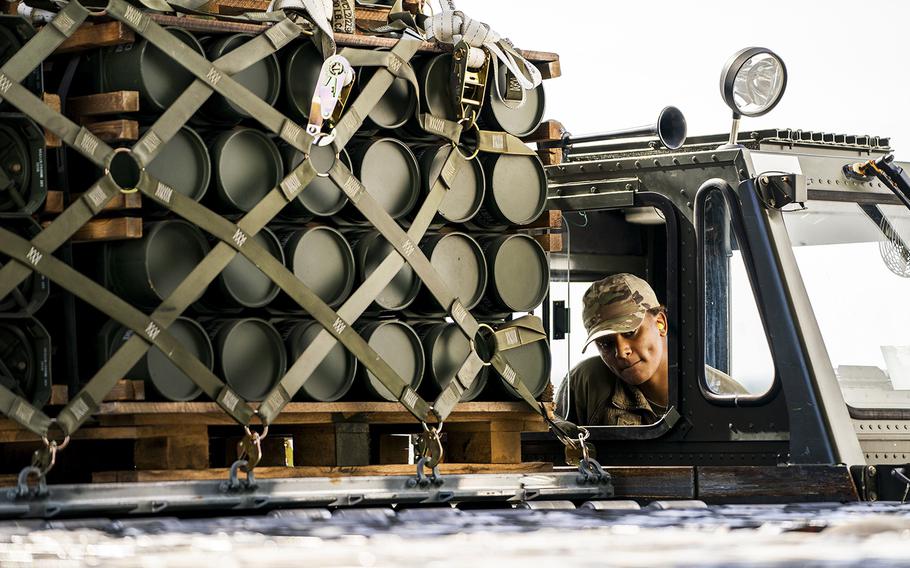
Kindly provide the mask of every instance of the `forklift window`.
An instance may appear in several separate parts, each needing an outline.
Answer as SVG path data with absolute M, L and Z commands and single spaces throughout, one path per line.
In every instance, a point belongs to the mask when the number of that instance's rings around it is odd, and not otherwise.
M 910 410 L 910 322 L 908 316 L 907 300 L 910 296 L 910 211 L 900 205 L 822 201 L 812 200 L 807 205 L 807 210 L 788 214 L 784 217 L 794 254 L 833 368 L 847 404 L 857 409 L 889 409 Z
M 702 241 L 704 248 L 705 316 L 705 371 L 703 387 L 715 396 L 760 396 L 768 391 L 774 383 L 775 371 L 767 340 L 757 307 L 727 203 L 720 191 L 714 191 L 705 197 Z

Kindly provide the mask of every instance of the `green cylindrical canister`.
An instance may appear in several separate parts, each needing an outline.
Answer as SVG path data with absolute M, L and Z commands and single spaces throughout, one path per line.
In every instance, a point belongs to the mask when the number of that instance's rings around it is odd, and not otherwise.
M 204 309 L 235 308 L 258 308 L 266 306 L 277 296 L 280 290 L 276 284 L 245 256 L 237 254 L 220 274 L 201 301 Z M 275 234 L 267 228 L 263 228 L 259 233 L 251 238 L 265 248 L 275 258 L 284 264 L 284 256 L 282 246 Z
M 147 392 L 147 398 L 154 400 L 156 393 L 160 399 L 175 401 L 189 401 L 198 397 L 202 391 L 191 378 L 180 369 L 156 347 L 152 347 L 126 375 L 128 379 L 143 380 L 154 388 L 153 392 Z M 173 336 L 188 353 L 194 356 L 209 369 L 213 368 L 214 356 L 212 344 L 203 327 L 193 320 L 181 316 L 171 324 L 167 331 Z M 111 319 L 102 328 L 99 335 L 100 364 L 106 363 L 123 344 L 132 337 L 134 332 Z
M 22 115 L 9 114 L 0 119 L 0 176 L 0 208 L 0 213 L 18 213 L 29 215 L 35 213 L 43 204 L 47 196 L 46 157 L 45 142 L 43 130 L 31 120 Z
M 48 403 L 51 393 L 51 338 L 47 331 L 36 319 L 30 318 L 0 320 L 0 361 L 5 369 L 0 374 L 0 385 L 20 396 L 39 409 Z
M 462 223 L 471 220 L 479 211 L 483 203 L 485 188 L 485 183 L 483 170 L 477 160 L 470 160 L 464 167 L 455 180 L 453 186 L 446 191 L 445 196 L 439 208 L 439 214 L 445 221 L 453 223 Z M 422 186 L 425 194 L 429 193 L 441 172 L 446 160 L 453 149 L 451 145 L 443 144 L 424 147 L 419 155 Z
M 409 82 L 402 78 L 395 78 L 378 102 L 368 114 L 364 124 L 364 129 L 368 130 L 377 128 L 386 129 L 393 129 L 403 126 L 413 114 L 417 101 L 417 96 Z M 356 69 L 355 81 L 357 93 L 352 94 L 352 99 L 356 98 L 369 82 L 376 72 L 377 68 L 363 67 Z
M 331 179 L 327 177 L 317 176 L 282 210 L 282 216 L 300 222 L 305 222 L 314 216 L 330 216 L 339 212 L 348 203 L 348 198 L 340 187 Z M 328 171 L 334 163 L 336 156 L 331 146 L 319 146 L 314 144 L 311 148 L 309 156 L 312 164 L 320 172 Z M 289 145 L 285 145 L 281 148 L 284 161 L 286 175 L 300 165 L 304 157 L 302 153 Z M 350 169 L 351 161 L 346 150 L 342 149 L 337 157 Z
M 389 283 L 376 298 L 373 305 L 374 309 L 395 311 L 407 308 L 415 299 L 420 289 L 420 281 L 409 264 L 405 263 Z M 375 231 L 362 234 L 355 243 L 353 249 L 357 269 L 358 281 L 362 284 L 379 266 L 390 253 L 394 252 L 394 248 L 384 239 L 380 233 Z
M 551 362 L 551 356 L 549 346 L 545 339 L 516 348 L 504 351 L 501 354 L 518 375 L 536 400 L 544 392 L 550 380 Z M 499 381 L 490 381 L 491 384 L 499 382 L 497 389 L 492 389 L 494 397 L 497 390 L 512 398 L 521 399 L 520 395 L 498 371 L 494 371 L 498 377 Z
M 350 294 L 353 287 L 355 276 L 355 267 L 353 253 L 345 237 L 336 229 L 325 226 L 285 231 L 279 231 L 279 236 L 283 243 L 286 265 L 298 278 L 327 304 L 333 307 L 340 305 Z M 303 310 L 298 304 L 283 294 L 279 304 L 294 311 Z
M 414 64 L 420 89 L 420 113 L 456 122 L 457 118 L 455 106 L 451 96 L 451 54 L 447 54 L 424 56 L 417 55 Z M 421 127 L 415 116 L 411 118 L 406 125 L 407 132 L 412 138 L 427 139 L 437 139 L 437 135 L 428 133 Z
M 497 77 L 493 77 L 494 71 L 491 67 L 487 91 L 487 99 L 481 113 L 481 124 L 491 130 L 503 131 L 518 137 L 522 137 L 531 134 L 539 125 L 543 117 L 545 103 L 544 88 L 542 83 L 533 89 L 527 90 L 523 89 L 507 69 L 505 65 L 499 65 Z M 521 94 L 521 98 L 517 100 L 511 100 L 504 94 L 510 90 Z
M 249 212 L 282 180 L 283 164 L 279 150 L 273 141 L 260 131 L 248 128 L 241 128 L 222 132 L 211 141 L 210 150 L 214 173 L 214 191 L 210 191 L 208 195 L 210 201 L 221 208 L 233 212 Z
M 49 296 L 50 287 L 48 278 L 34 270 L 19 284 L 13 292 L 0 299 L 0 314 L 4 317 L 23 317 L 32 315 L 43 306 Z M 31 217 L 3 219 L 4 228 L 15 233 L 25 239 L 30 240 L 40 233 L 43 228 Z M 0 268 L 10 260 L 4 255 L 0 255 Z
M 337 401 L 348 393 L 354 382 L 357 362 L 355 357 L 340 343 L 336 343 L 304 384 L 299 392 L 302 398 L 320 402 L 330 402 Z M 319 323 L 311 320 L 298 320 L 283 323 L 280 328 L 284 335 L 289 357 L 289 362 L 293 364 L 323 329 Z
M 188 127 L 182 127 L 172 139 L 162 146 L 154 160 L 148 165 L 147 170 L 149 174 L 178 192 L 197 201 L 201 200 L 208 188 L 211 177 L 211 161 L 208 149 L 202 138 L 192 129 Z
M 314 43 L 310 41 L 306 41 L 296 46 L 283 50 L 282 64 L 283 78 L 282 101 L 282 109 L 289 117 L 304 124 L 308 122 L 310 108 L 319 79 L 324 59 Z
M 397 375 L 415 390 L 419 387 L 424 372 L 425 360 L 420 340 L 413 328 L 404 322 L 393 320 L 360 323 L 356 327 L 359 332 L 377 354 L 390 365 Z M 359 393 L 374 399 L 393 401 L 398 400 L 374 375 L 361 365 L 358 370 Z
M 455 377 L 471 351 L 470 341 L 456 324 L 447 321 L 420 325 L 415 328 L 421 338 L 426 359 L 426 368 L 421 385 L 421 393 L 425 398 L 434 399 L 442 392 Z M 462 394 L 461 401 L 466 402 L 476 399 L 487 385 L 488 367 L 483 367 L 470 388 Z
M 269 55 L 236 74 L 232 76 L 234 80 L 272 107 L 276 102 L 280 91 L 281 73 L 276 55 Z M 219 94 L 214 94 L 203 107 L 202 111 L 205 116 L 217 122 L 234 123 L 253 116 L 233 101 Z M 213 61 L 242 46 L 254 38 L 251 34 L 240 33 L 207 42 L 205 49 L 208 60 Z
M 350 154 L 353 167 L 353 172 L 369 192 L 393 219 L 398 219 L 408 214 L 413 208 L 418 200 L 420 188 L 419 169 L 416 158 L 407 145 L 397 139 L 389 138 L 383 138 L 352 145 Z M 350 202 L 342 213 L 345 220 L 354 223 L 366 223 L 365 219 Z
M 287 359 L 282 337 L 274 327 L 264 320 L 253 318 L 217 320 L 210 325 L 209 332 L 213 339 L 216 359 L 221 377 L 239 396 L 248 401 L 261 401 L 285 374 L 287 367 Z
M 142 239 L 117 241 L 108 245 L 107 258 L 107 277 L 113 291 L 128 301 L 144 307 L 156 307 L 171 294 L 190 272 L 200 263 L 210 250 L 207 240 L 199 229 L 187 222 L 180 220 L 167 220 L 144 225 Z
M 547 184 L 545 171 L 538 156 L 516 155 L 489 155 L 483 162 L 486 184 L 484 206 L 472 222 L 487 228 L 502 228 L 530 223 L 541 215 L 546 205 Z
M 486 256 L 489 278 L 487 293 L 478 308 L 487 313 L 508 313 L 532 311 L 543 302 L 547 292 L 549 283 L 549 267 L 545 251 L 532 236 L 520 234 L 512 234 L 478 239 Z
M 89 71 L 100 71 L 100 87 L 102 92 L 119 91 L 138 91 L 140 98 L 140 112 L 148 114 L 164 112 L 193 82 L 196 77 L 182 65 L 146 40 L 142 39 L 133 43 L 104 49 L 100 55 L 100 66 Z M 172 35 L 201 55 L 204 49 L 190 32 L 176 27 L 166 29 Z
M 480 301 L 484 293 L 488 278 L 486 264 L 482 250 L 476 240 L 464 233 L 453 232 L 428 238 L 420 247 L 429 259 L 433 267 L 441 277 L 455 297 L 459 299 L 465 308 L 469 310 L 475 307 Z M 429 313 L 442 313 L 449 307 L 440 305 L 425 286 L 421 290 L 416 306 L 418 311 Z

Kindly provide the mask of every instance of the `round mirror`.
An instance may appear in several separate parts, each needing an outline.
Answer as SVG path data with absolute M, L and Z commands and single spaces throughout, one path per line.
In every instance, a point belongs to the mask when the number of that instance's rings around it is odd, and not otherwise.
M 787 80 L 786 68 L 782 60 L 768 48 L 750 47 L 742 50 L 733 55 L 724 67 L 720 85 L 723 99 L 734 112 L 734 117 L 745 116 L 753 117 L 762 115 L 770 111 L 781 99 L 785 89 Z

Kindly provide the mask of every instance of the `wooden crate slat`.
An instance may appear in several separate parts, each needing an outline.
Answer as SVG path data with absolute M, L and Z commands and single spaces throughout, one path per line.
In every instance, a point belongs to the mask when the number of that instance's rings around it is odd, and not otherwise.
M 110 92 L 69 98 L 67 102 L 67 112 L 74 116 L 96 116 L 139 111 L 139 93 L 135 91 L 114 91 Z
M 135 35 L 132 30 L 118 21 L 113 21 L 95 24 L 85 23 L 69 38 L 58 47 L 55 53 L 64 53 L 80 51 L 99 47 L 125 44 L 135 41 Z
M 255 469 L 256 478 L 263 479 L 316 477 L 333 477 L 391 475 L 414 476 L 414 465 L 401 464 L 399 465 L 385 465 L 330 467 L 307 466 L 299 467 L 259 467 Z M 209 469 L 157 470 L 110 472 L 101 472 L 93 474 L 92 478 L 95 483 L 142 482 L 163 481 L 206 480 L 227 479 L 228 471 L 225 467 Z M 485 473 L 519 473 L 528 474 L 553 472 L 553 464 L 545 462 L 528 462 L 516 464 L 474 464 L 466 463 L 452 464 L 442 463 L 439 467 L 442 475 L 476 474 Z
M 61 112 L 61 99 L 57 94 L 47 93 L 43 93 L 42 98 L 43 101 L 48 107 L 57 112 Z M 61 139 L 55 134 L 45 129 L 45 145 L 49 148 L 57 148 L 62 147 L 63 144 Z
M 93 219 L 88 222 L 74 234 L 71 239 L 73 243 L 88 242 L 96 242 L 129 239 L 137 239 L 142 237 L 142 219 L 138 217 L 123 217 L 108 219 Z M 52 222 L 46 220 L 41 226 L 46 227 Z
M 139 130 L 139 123 L 134 120 L 118 119 L 109 121 L 95 122 L 86 125 L 86 129 L 93 133 L 100 139 L 105 142 L 114 142 L 133 141 L 138 140 Z

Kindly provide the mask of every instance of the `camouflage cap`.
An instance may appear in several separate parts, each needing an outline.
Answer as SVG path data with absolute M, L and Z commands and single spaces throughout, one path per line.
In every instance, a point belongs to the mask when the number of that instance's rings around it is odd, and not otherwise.
M 646 311 L 661 306 L 651 286 L 644 280 L 627 272 L 607 277 L 592 284 L 583 297 L 583 323 L 588 334 L 583 351 L 595 340 L 601 337 L 618 333 L 624 333 L 636 330 L 642 324 Z

